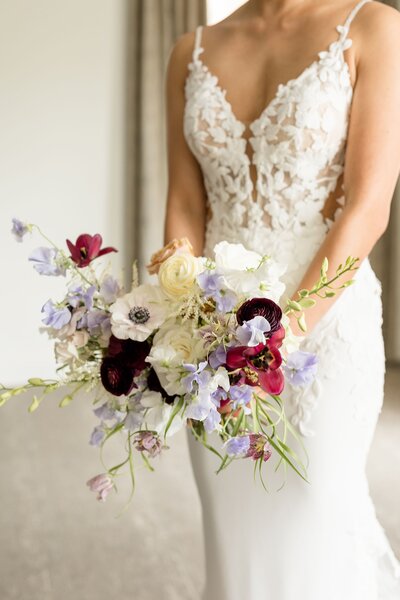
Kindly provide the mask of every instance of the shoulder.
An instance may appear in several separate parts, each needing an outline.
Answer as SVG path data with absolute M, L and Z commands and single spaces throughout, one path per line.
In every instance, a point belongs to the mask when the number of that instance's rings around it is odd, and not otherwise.
M 170 52 L 168 63 L 168 69 L 179 69 L 187 66 L 192 58 L 195 42 L 196 30 L 186 33 L 185 33 L 178 37 Z
M 358 45 L 360 59 L 363 55 L 367 56 L 379 50 L 381 58 L 383 53 L 391 50 L 397 52 L 400 48 L 400 12 L 396 9 L 390 6 L 377 1 L 369 2 L 362 7 L 350 27 L 354 30 L 354 40 Z M 352 32 L 349 36 L 352 37 Z

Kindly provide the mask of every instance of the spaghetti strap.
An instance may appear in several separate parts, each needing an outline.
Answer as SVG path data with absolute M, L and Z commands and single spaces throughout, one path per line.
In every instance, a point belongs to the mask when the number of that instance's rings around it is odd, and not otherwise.
M 353 20 L 360 9 L 367 3 L 374 0 L 360 0 L 353 8 L 342 25 L 337 26 L 337 31 L 341 33 L 340 39 L 342 42 L 345 41 L 350 28 L 350 25 Z
M 195 64 L 199 59 L 199 54 L 204 51 L 201 45 L 202 31 L 203 27 L 202 25 L 198 25 L 195 31 L 195 40 L 192 59 Z

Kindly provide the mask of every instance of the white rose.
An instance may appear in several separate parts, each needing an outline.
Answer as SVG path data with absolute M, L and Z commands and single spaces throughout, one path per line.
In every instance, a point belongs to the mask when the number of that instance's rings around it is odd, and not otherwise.
M 196 278 L 202 267 L 201 261 L 190 253 L 182 252 L 173 255 L 160 265 L 158 275 L 160 285 L 167 295 L 173 298 L 178 298 L 188 294 L 193 288 L 196 282 Z
M 247 250 L 242 244 L 232 244 L 224 241 L 217 244 L 214 248 L 215 262 L 217 271 L 223 272 L 232 270 L 237 271 L 244 271 L 250 268 L 255 268 L 260 264 L 262 257 L 261 255 L 255 252 Z
M 180 325 L 173 321 L 164 324 L 154 337 L 152 349 L 146 360 L 152 364 L 160 380 L 161 384 L 168 394 L 172 395 L 185 393 L 185 390 L 181 383 L 181 379 L 188 373 L 181 367 L 185 363 L 197 364 L 205 355 L 204 343 L 196 331 L 194 331 L 189 321 Z
M 167 299 L 158 286 L 144 284 L 135 288 L 129 293 L 117 299 L 115 303 L 111 305 L 110 309 L 111 315 L 111 329 L 113 334 L 120 339 L 130 339 L 138 341 L 145 341 L 155 330 L 159 328 L 166 319 L 168 314 L 168 303 Z

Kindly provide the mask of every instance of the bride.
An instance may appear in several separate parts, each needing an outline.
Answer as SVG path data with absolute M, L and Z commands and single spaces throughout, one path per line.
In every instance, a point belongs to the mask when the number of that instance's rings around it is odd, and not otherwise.
M 308 484 L 288 470 L 283 488 L 281 471 L 269 470 L 269 494 L 255 481 L 246 461 L 237 461 L 216 477 L 217 459 L 189 436 L 189 447 L 203 512 L 207 575 L 203 600 L 391 600 L 400 599 L 400 568 L 374 512 L 365 473 L 366 459 L 383 398 L 385 363 L 382 329 L 381 286 L 369 263 L 368 254 L 387 227 L 391 200 L 400 167 L 400 14 L 374 0 L 251 0 L 216 26 L 201 28 L 180 38 L 170 57 L 167 81 L 169 182 L 165 240 L 188 236 L 198 254 L 209 255 L 218 241 L 238 242 L 263 254 L 270 254 L 287 266 L 285 280 L 287 297 L 296 297 L 296 291 L 317 282 L 322 261 L 326 255 L 333 270 L 349 255 L 361 258 L 354 285 L 307 311 L 308 331 L 304 336 L 293 319 L 292 330 L 302 336 L 301 348 L 318 354 L 319 364 L 317 379 L 305 389 L 284 389 L 283 396 L 289 417 L 305 443 L 309 457 Z

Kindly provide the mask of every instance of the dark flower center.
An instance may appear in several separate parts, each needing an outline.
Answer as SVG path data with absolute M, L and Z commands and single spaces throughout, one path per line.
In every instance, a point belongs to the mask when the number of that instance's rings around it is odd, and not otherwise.
M 129 318 L 133 323 L 138 324 L 143 324 L 147 322 L 150 318 L 150 314 L 149 310 L 145 307 L 134 306 L 129 312 Z
M 268 348 L 264 348 L 260 353 L 251 359 L 251 363 L 253 364 L 255 368 L 259 369 L 263 369 L 267 368 L 273 357 L 271 353 Z
M 87 249 L 86 247 L 82 247 L 78 250 L 80 251 L 80 255 L 82 258 L 86 258 L 87 256 Z

